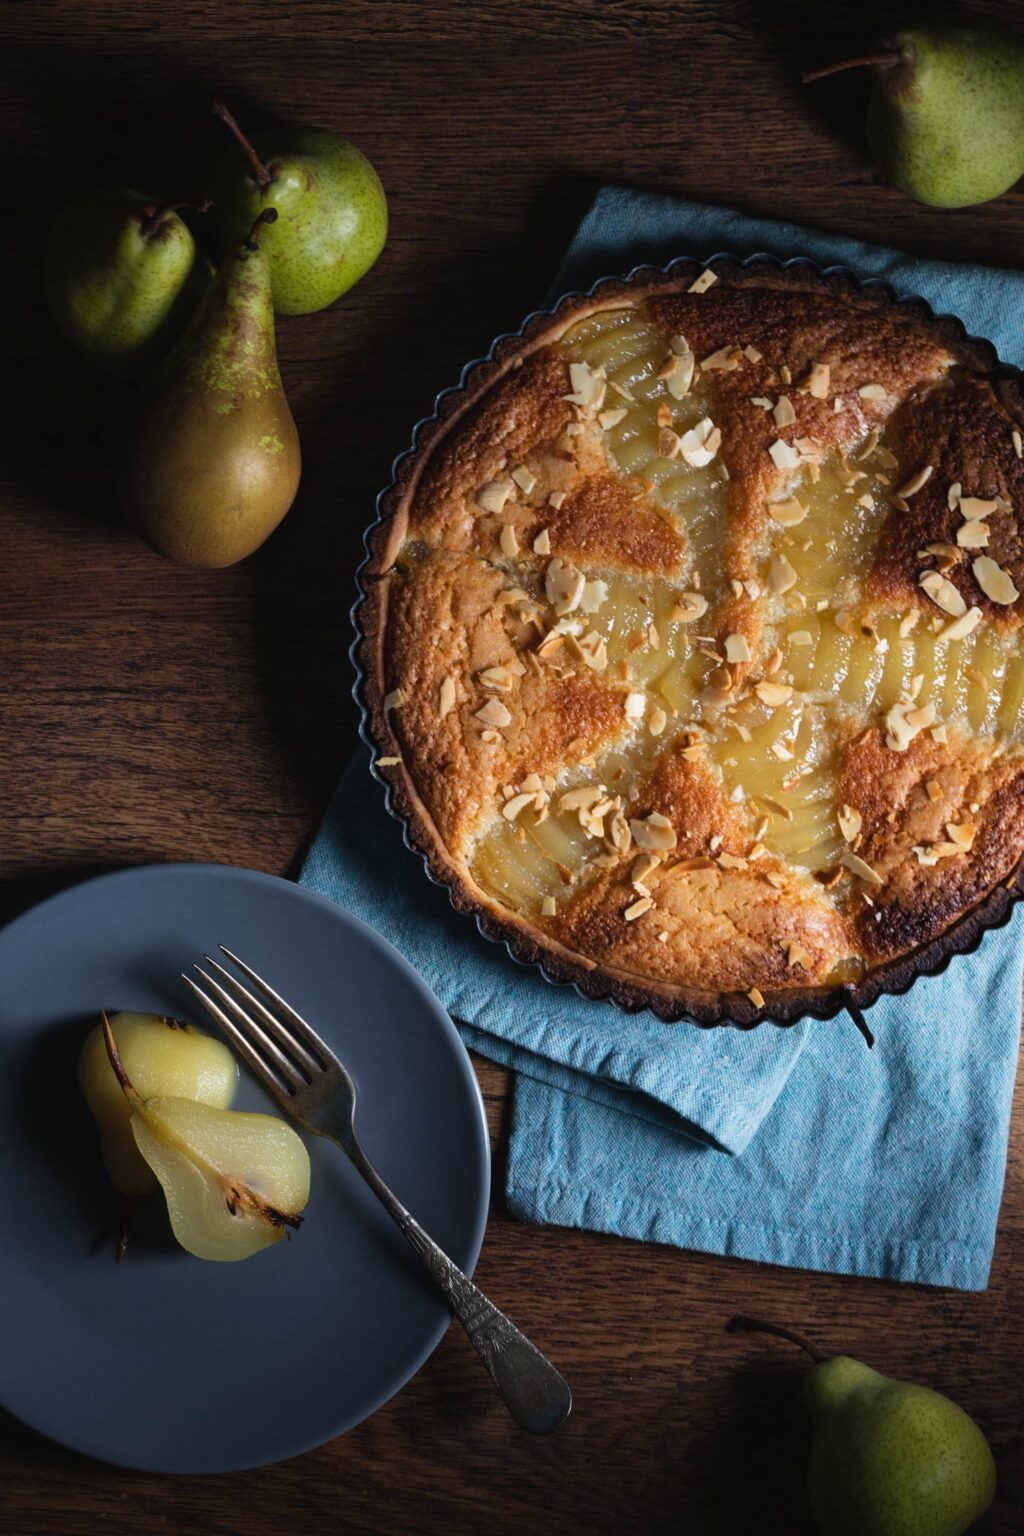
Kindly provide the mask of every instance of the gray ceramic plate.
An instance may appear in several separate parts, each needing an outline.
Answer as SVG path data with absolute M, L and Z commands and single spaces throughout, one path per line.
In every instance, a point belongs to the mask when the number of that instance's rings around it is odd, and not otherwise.
M 244 870 L 205 865 L 169 865 L 115 873 L 67 890 L 18 919 L 0 933 L 0 1403 L 36 1429 L 85 1454 L 130 1467 L 163 1472 L 212 1472 L 265 1464 L 317 1446 L 363 1420 L 404 1385 L 436 1347 L 450 1320 L 404 1241 L 336 1147 L 307 1137 L 313 1167 L 311 1197 L 303 1227 L 290 1239 L 240 1264 L 211 1264 L 188 1256 L 173 1243 L 159 1198 L 142 1203 L 125 1262 L 113 1263 L 118 1207 L 102 1172 L 95 1129 L 77 1091 L 79 1046 L 99 1007 L 174 1013 L 202 1024 L 177 973 L 221 941 L 248 959 L 319 1029 L 354 1073 L 360 1093 L 358 1124 L 366 1149 L 398 1194 L 461 1266 L 471 1273 L 482 1241 L 489 1188 L 489 1150 L 482 1103 L 470 1061 L 446 1013 L 410 966 L 375 932 L 331 903 L 286 881 Z M 237 1107 L 274 1109 L 244 1072 Z

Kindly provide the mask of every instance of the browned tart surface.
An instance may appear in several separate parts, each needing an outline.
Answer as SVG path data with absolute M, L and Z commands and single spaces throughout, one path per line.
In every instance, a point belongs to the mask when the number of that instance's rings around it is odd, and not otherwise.
M 728 996 L 740 1015 L 852 983 L 937 940 L 1014 873 L 1024 846 L 1024 652 L 1021 645 L 1024 485 L 1019 386 L 998 376 L 988 349 L 880 291 L 790 270 L 692 267 L 685 275 L 604 287 L 483 367 L 408 464 L 375 541 L 362 613 L 371 730 L 411 833 L 458 901 L 555 974 L 666 1011 Z

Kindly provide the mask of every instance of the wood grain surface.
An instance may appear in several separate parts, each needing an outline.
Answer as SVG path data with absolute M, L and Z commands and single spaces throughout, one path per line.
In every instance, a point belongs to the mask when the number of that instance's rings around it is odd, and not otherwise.
M 1024 248 L 1024 191 L 957 213 L 923 210 L 878 182 L 862 147 L 864 80 L 845 76 L 812 91 L 798 85 L 799 70 L 862 49 L 894 22 L 934 5 L 711 4 L 688 0 L 328 0 L 39 0 L 0 8 L 7 229 L 0 589 L 0 917 L 92 871 L 146 860 L 217 860 L 293 875 L 353 743 L 347 625 L 354 566 L 375 493 L 437 390 L 539 301 L 594 190 L 607 181 L 684 194 L 946 257 L 1019 266 Z M 979 1296 L 807 1274 L 511 1222 L 500 1198 L 506 1075 L 478 1060 L 497 1150 L 494 1205 L 478 1279 L 564 1368 L 577 1397 L 571 1421 L 547 1442 L 517 1433 L 457 1329 L 400 1397 L 347 1437 L 285 1465 L 233 1477 L 167 1479 L 120 1473 L 61 1451 L 0 1414 L 0 1530 L 13 1536 L 301 1533 L 749 1533 L 800 1535 L 812 1529 L 801 1489 L 807 1440 L 798 1360 L 773 1342 L 729 1339 L 722 1325 L 735 1310 L 763 1311 L 894 1374 L 941 1386 L 978 1417 L 997 1450 L 999 1501 L 979 1530 L 1009 1536 L 1024 1525 L 1024 1333 L 1018 1291 L 1024 1263 L 1024 1105 L 1020 1091 L 990 1289 Z M 208 105 L 217 93 L 252 127 L 299 119 L 347 132 L 378 166 L 391 200 L 392 236 L 377 269 L 330 312 L 280 323 L 280 362 L 306 455 L 301 496 L 282 529 L 254 559 L 225 573 L 181 570 L 152 555 L 123 524 L 112 497 L 109 457 L 124 396 L 54 339 L 40 293 L 40 245 L 55 208 L 80 184 L 109 180 L 188 197 L 223 144 Z M 1008 1 L 972 8 L 1012 19 L 1020 8 Z

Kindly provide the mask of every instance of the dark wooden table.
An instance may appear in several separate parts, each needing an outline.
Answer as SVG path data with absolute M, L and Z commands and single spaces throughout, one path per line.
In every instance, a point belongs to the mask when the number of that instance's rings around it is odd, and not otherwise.
M 942 256 L 1017 265 L 1024 242 L 1024 190 L 961 213 L 925 211 L 878 183 L 861 145 L 864 81 L 845 76 L 812 93 L 799 87 L 798 70 L 857 50 L 921 5 L 803 4 L 717 4 L 686 0 L 360 0 L 89 0 L 9 3 L 0 11 L 7 226 L 0 597 L 0 916 L 90 872 L 147 860 L 216 860 L 293 875 L 354 740 L 346 653 L 353 567 L 377 488 L 437 389 L 538 302 L 595 188 L 610 180 L 724 203 Z M 501 1147 L 507 1076 L 478 1060 L 497 1151 L 494 1204 L 478 1278 L 562 1365 L 576 1392 L 576 1411 L 557 1437 L 537 1442 L 515 1431 L 457 1329 L 400 1397 L 349 1436 L 293 1462 L 240 1476 L 168 1479 L 125 1474 L 70 1455 L 0 1415 L 0 1529 L 5 1533 L 424 1533 L 802 1533 L 811 1529 L 801 1490 L 807 1440 L 796 1361 L 783 1347 L 726 1338 L 722 1324 L 736 1309 L 763 1311 L 894 1374 L 941 1386 L 977 1416 L 997 1450 L 1002 1490 L 984 1531 L 1010 1536 L 1024 1520 L 1024 1333 L 1016 1284 L 1024 1268 L 1024 1115 L 1019 1101 L 991 1284 L 981 1296 L 806 1274 L 511 1222 L 502 1203 Z M 54 210 L 79 184 L 110 180 L 187 196 L 222 141 L 207 104 L 218 93 L 252 126 L 299 118 L 348 132 L 377 164 L 391 199 L 391 242 L 372 276 L 329 312 L 280 324 L 281 366 L 304 445 L 304 485 L 287 523 L 258 556 L 226 573 L 181 570 L 152 555 L 122 523 L 111 493 L 108 446 L 121 397 L 53 338 L 39 291 L 40 242 Z M 974 8 L 1013 17 L 1014 0 Z

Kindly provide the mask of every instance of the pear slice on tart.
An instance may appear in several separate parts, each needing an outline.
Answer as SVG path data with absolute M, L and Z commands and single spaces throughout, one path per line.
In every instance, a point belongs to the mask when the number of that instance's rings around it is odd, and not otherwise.
M 215 1261 L 238 1261 L 278 1242 L 288 1228 L 298 1228 L 309 1195 L 310 1165 L 304 1143 L 290 1126 L 273 1116 L 231 1110 L 177 1096 L 144 1097 L 129 1078 L 105 1013 L 102 1017 L 103 1037 L 109 1063 L 129 1110 L 129 1125 L 137 1150 L 163 1190 L 174 1234 L 181 1246 L 197 1257 Z

